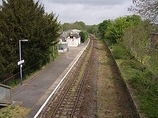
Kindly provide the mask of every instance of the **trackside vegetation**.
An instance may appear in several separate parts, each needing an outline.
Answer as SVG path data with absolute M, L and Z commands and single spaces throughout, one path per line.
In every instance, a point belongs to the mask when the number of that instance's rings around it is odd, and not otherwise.
M 27 115 L 30 111 L 30 109 L 22 107 L 18 105 L 10 105 L 10 106 L 3 108 L 0 109 L 0 118 L 26 118 Z
M 158 42 L 153 37 L 158 37 L 158 25 L 156 24 L 158 20 L 158 10 L 157 8 L 158 4 L 158 0 L 133 0 L 133 5 L 128 9 L 133 12 L 133 11 L 140 15 L 133 15 L 121 17 L 117 18 L 113 20 L 105 20 L 99 24 L 90 26 L 80 21 L 76 21 L 74 24 L 70 23 L 64 23 L 62 26 L 58 21 L 58 17 L 56 17 L 54 13 L 46 13 L 43 5 L 38 2 L 40 1 L 35 2 L 34 0 L 2 0 L 2 4 L 0 7 L 0 83 L 8 84 L 3 81 L 7 79 L 13 78 L 13 82 L 9 83 L 10 84 L 19 84 L 19 68 L 17 64 L 19 60 L 19 40 L 27 39 L 29 42 L 21 42 L 22 48 L 22 59 L 26 60 L 23 65 L 23 69 L 24 73 L 28 76 L 36 71 L 41 68 L 48 63 L 58 57 L 57 46 L 58 41 L 57 39 L 61 32 L 67 30 L 73 29 L 73 28 L 81 30 L 80 34 L 82 43 L 84 42 L 88 36 L 87 32 L 93 34 L 94 34 L 102 40 L 107 43 L 117 63 L 124 81 L 129 85 L 136 98 L 138 104 L 139 110 L 146 118 L 156 118 L 158 115 L 157 108 L 158 110 Z M 30 110 L 16 106 L 9 106 L 8 108 L 1 111 L 0 113 L 0 117 L 11 117 L 12 111 L 18 113 L 18 109 L 22 110 L 21 113 L 23 115 L 18 117 L 23 117 L 24 110 L 28 112 Z
M 114 20 L 106 20 L 99 24 L 98 29 L 98 31 L 100 38 L 108 44 L 121 72 L 125 82 L 131 87 L 137 100 L 140 112 L 146 117 L 149 118 L 153 118 L 158 116 L 157 107 L 158 109 L 158 97 L 157 99 L 158 93 L 158 70 L 157 66 L 158 60 L 157 61 L 158 56 L 157 53 L 158 55 L 156 44 L 151 43 L 151 32 L 156 32 L 157 27 L 155 24 L 151 24 L 150 20 L 142 20 L 140 16 L 136 15 L 132 15 L 130 16 L 120 17 Z
M 127 83 L 132 89 L 137 97 L 139 109 L 142 114 L 145 113 L 146 115 L 146 117 L 153 118 L 151 117 L 156 117 L 158 114 L 157 115 L 157 110 L 154 108 L 158 108 L 157 102 L 158 102 L 157 96 L 158 94 L 158 86 L 157 79 L 149 68 L 145 68 L 143 64 L 134 58 L 131 58 L 131 56 L 127 50 L 121 45 L 113 45 L 112 48 L 113 55 L 115 58 L 122 75 L 122 76 Z M 122 50 L 120 51 L 117 50 Z

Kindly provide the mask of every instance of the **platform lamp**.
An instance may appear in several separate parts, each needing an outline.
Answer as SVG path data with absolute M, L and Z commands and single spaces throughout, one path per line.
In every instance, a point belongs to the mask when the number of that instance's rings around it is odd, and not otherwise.
M 24 62 L 25 61 L 21 59 L 21 42 L 27 42 L 29 40 L 25 39 L 21 39 L 23 40 L 19 40 L 19 57 L 20 61 L 19 59 L 18 65 L 20 66 L 20 74 L 21 86 L 22 84 L 22 65 Z

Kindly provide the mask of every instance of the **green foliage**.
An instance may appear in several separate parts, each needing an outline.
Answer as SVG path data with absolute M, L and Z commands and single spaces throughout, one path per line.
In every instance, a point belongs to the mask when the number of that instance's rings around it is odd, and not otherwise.
M 124 36 L 122 37 L 122 41 L 126 48 L 127 49 L 131 52 L 131 54 L 137 58 L 137 59 L 143 63 L 146 63 L 146 59 L 147 51 L 150 47 L 149 46 L 149 41 L 151 29 L 152 29 L 150 23 L 147 21 L 143 21 L 143 22 L 136 26 L 131 27 L 125 30 L 127 31 L 124 32 Z
M 116 45 L 120 45 L 120 43 L 122 43 L 127 51 L 131 53 L 132 54 L 128 55 L 122 50 L 118 47 L 114 45 L 113 49 L 112 47 L 113 54 L 116 59 L 123 59 L 120 65 L 121 71 L 124 78 L 129 78 L 127 79 L 135 90 L 135 92 L 137 95 L 141 104 L 141 109 L 146 113 L 148 117 L 155 117 L 158 115 L 156 112 L 155 108 L 158 108 L 157 101 L 158 103 L 158 99 L 155 99 L 158 94 L 158 84 L 157 77 L 158 73 L 157 62 L 158 55 L 157 57 L 157 52 L 152 52 L 150 48 L 150 33 L 156 29 L 149 21 L 141 21 L 140 17 L 135 16 L 131 17 L 128 17 L 128 19 L 116 19 L 110 28 L 111 28 L 108 35 L 113 38 L 117 39 L 116 41 Z M 133 22 L 128 22 L 131 21 Z
M 81 42 L 84 43 L 86 39 L 86 33 L 82 31 L 82 32 L 79 33 L 79 34 L 81 38 Z
M 76 29 L 80 30 L 84 32 L 86 37 L 87 37 L 88 33 L 87 35 L 87 32 L 93 34 L 97 35 L 98 33 L 98 25 L 87 25 L 83 22 L 81 21 L 77 21 L 73 23 L 64 23 L 62 26 L 63 29 L 61 30 L 65 31 L 72 30 L 72 29 Z
M 103 22 L 99 24 L 98 29 L 99 35 L 101 39 L 104 39 L 105 37 L 106 31 L 111 24 L 111 21 L 109 20 L 104 20 Z
M 117 59 L 128 59 L 129 58 L 129 54 L 125 48 L 124 49 L 123 45 L 119 44 L 120 45 L 116 44 L 118 45 L 113 45 L 112 48 L 112 53 L 114 58 Z
M 146 116 L 149 117 L 153 118 L 158 116 L 158 113 L 155 108 L 158 108 L 158 98 L 157 100 L 158 92 L 158 68 L 157 63 L 158 65 L 158 59 L 157 50 L 152 50 L 153 48 L 151 44 L 150 33 L 153 31 L 157 31 L 157 25 L 151 23 L 150 21 L 146 20 L 142 21 L 140 17 L 136 15 L 132 15 L 132 16 L 121 17 L 116 19 L 108 24 L 108 26 L 103 26 L 102 22 L 99 27 L 101 28 L 97 31 L 99 31 L 101 35 L 100 35 L 102 39 L 104 36 L 104 41 L 109 43 L 107 44 L 112 44 L 111 49 L 113 55 L 115 59 L 116 59 L 122 75 L 125 80 L 129 83 L 134 90 L 135 93 L 140 103 L 141 110 L 148 115 Z M 146 1 L 148 0 L 142 0 L 142 4 L 144 2 L 149 3 L 152 1 L 148 2 Z M 139 0 L 135 0 L 139 2 L 141 1 Z M 151 15 L 149 12 L 148 13 Z
M 98 25 L 93 25 L 91 26 L 86 26 L 86 28 L 87 32 L 91 34 L 98 35 Z
M 140 17 L 136 15 L 131 15 L 133 16 L 120 17 L 114 20 L 115 21 L 106 20 L 99 24 L 98 29 L 99 35 L 100 33 L 100 38 L 105 40 L 105 41 L 109 43 L 107 44 L 114 44 L 118 42 L 122 41 L 122 37 L 124 33 L 127 28 L 135 26 L 139 24 L 140 24 L 141 20 L 141 18 Z
M 0 75 L 3 76 L 2 79 L 5 79 L 4 76 L 7 75 L 11 76 L 12 74 L 17 72 L 18 70 L 17 62 L 19 61 L 19 50 L 18 41 L 23 39 L 27 39 L 30 41 L 26 42 L 21 42 L 22 48 L 22 59 L 25 59 L 24 68 L 29 67 L 36 64 L 37 66 L 33 68 L 39 68 L 49 62 L 51 58 L 50 56 L 52 53 L 56 53 L 56 49 L 51 51 L 51 47 L 55 46 L 58 41 L 57 38 L 59 35 L 60 28 L 60 24 L 57 22 L 57 18 L 53 13 L 49 14 L 45 13 L 44 6 L 40 4 L 39 3 L 39 2 L 34 3 L 34 1 L 32 0 L 6 0 L 8 1 L 3 0 L 2 8 L 0 12 L 0 18 L 1 16 L 0 25 L 0 45 L 1 47 L 0 52 L 0 56 L 4 58 L 0 61 L 0 65 L 2 68 L 0 72 Z
M 153 77 L 153 74 L 147 69 L 143 70 L 145 71 L 137 70 L 136 69 L 135 73 L 131 74 L 131 78 L 130 81 L 132 84 L 133 88 L 135 88 L 136 92 L 135 92 L 137 96 L 138 97 L 141 104 L 140 106 L 142 110 L 146 113 L 148 117 L 156 117 L 158 115 L 155 108 L 158 108 L 157 101 L 158 103 L 158 99 L 154 99 L 157 98 L 158 92 L 158 84 L 157 79 L 156 81 Z
M 28 114 L 30 111 L 30 109 L 22 107 L 15 105 L 11 105 L 0 109 L 0 118 L 25 118 Z
M 157 67 L 158 63 L 158 52 L 152 52 L 148 55 L 150 55 L 150 57 L 148 61 L 148 67 L 151 69 L 155 76 L 158 76 L 158 65 Z
M 158 105 L 157 106 L 158 99 L 156 99 L 158 95 L 158 84 L 157 77 L 154 77 L 153 71 L 152 73 L 145 65 L 144 65 L 134 58 L 133 57 L 132 59 L 130 55 L 126 55 L 126 59 L 124 56 L 126 54 L 122 53 L 118 53 L 120 54 L 119 59 L 116 59 L 117 63 L 118 61 L 118 66 L 124 79 L 131 85 L 134 90 L 135 93 L 139 100 L 140 104 L 140 110 L 145 113 L 146 113 L 147 117 L 157 117 L 158 115 L 158 113 L 156 112 Z M 112 51 L 114 50 L 112 47 Z M 119 47 L 120 43 L 118 46 Z M 112 54 L 114 54 L 113 52 Z M 115 58 L 115 55 L 114 56 Z
M 85 30 L 86 28 L 86 26 L 84 22 L 80 21 L 79 22 L 77 21 L 73 23 L 65 23 L 61 26 L 63 27 L 63 31 L 71 30 L 72 29 Z

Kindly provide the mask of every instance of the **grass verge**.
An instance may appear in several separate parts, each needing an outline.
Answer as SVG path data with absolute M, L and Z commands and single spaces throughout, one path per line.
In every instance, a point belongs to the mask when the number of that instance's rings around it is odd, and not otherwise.
M 17 105 L 12 105 L 2 108 L 0 108 L 0 118 L 26 118 L 26 117 L 30 110 L 28 108 L 24 108 Z

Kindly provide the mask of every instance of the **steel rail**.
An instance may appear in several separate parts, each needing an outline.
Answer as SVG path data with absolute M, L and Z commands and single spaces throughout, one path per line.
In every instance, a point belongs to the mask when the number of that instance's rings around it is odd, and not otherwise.
M 62 88 L 65 90 L 62 90 L 63 94 L 61 96 L 59 92 L 58 94 L 59 96 L 57 101 L 55 101 L 55 105 L 53 105 L 54 108 L 52 112 L 50 111 L 52 113 L 45 113 L 47 114 L 46 117 L 50 117 L 52 118 L 57 117 L 61 117 L 59 116 L 64 114 L 63 113 L 67 111 L 68 108 L 69 110 L 69 117 L 73 116 L 74 113 L 79 99 L 80 94 L 82 89 L 81 89 L 83 86 L 83 82 L 84 80 L 82 76 L 81 80 L 79 77 L 78 79 L 79 72 L 83 65 L 83 61 L 85 60 L 84 57 L 80 57 L 82 58 L 80 59 L 78 64 L 77 65 L 77 71 L 76 68 L 72 75 L 74 77 L 69 77 L 70 81 L 68 80 L 70 82 L 65 83 L 66 85 Z M 69 103 L 65 103 L 64 101 L 69 101 Z M 49 107 L 51 107 L 51 102 L 50 105 Z M 68 104 L 72 104 L 72 106 Z M 88 53 L 84 54 L 87 55 L 87 54 Z
M 84 72 L 84 74 L 81 81 L 79 85 L 80 86 L 76 97 L 77 98 L 73 106 L 72 112 L 71 113 L 70 118 L 73 118 L 74 115 L 79 101 L 83 88 L 86 80 L 86 78 L 85 80 L 86 76 L 89 76 L 85 73 Z M 87 65 L 85 71 L 86 73 L 88 69 L 88 67 Z
M 44 103 L 40 108 L 36 114 L 35 114 L 33 118 L 37 118 L 47 104 L 51 98 L 57 91 L 60 87 L 60 86 L 63 82 L 66 77 L 72 69 L 73 67 L 77 62 L 88 46 L 90 42 L 90 39 L 88 39 L 88 42 L 84 49 L 80 51 L 80 52 L 74 60 L 76 61 L 72 64 L 72 65 L 68 71 L 61 80 L 52 92 L 48 97 Z

